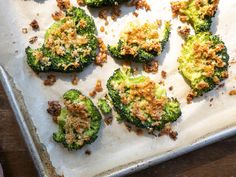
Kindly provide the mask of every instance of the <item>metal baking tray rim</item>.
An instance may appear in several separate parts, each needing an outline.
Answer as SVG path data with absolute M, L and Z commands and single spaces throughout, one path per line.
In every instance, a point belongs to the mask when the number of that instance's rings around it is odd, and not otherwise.
M 96 175 L 98 177 L 104 176 L 108 177 L 121 176 L 141 170 L 149 167 L 163 162 L 180 156 L 208 145 L 232 136 L 236 134 L 236 125 L 231 127 L 226 127 L 220 131 L 211 133 L 204 137 L 200 138 L 194 143 L 188 146 L 179 148 L 158 156 L 146 158 L 142 160 L 132 162 L 112 169 L 101 173 Z M 43 162 L 41 159 L 39 150 L 37 148 L 34 142 L 31 131 L 26 123 L 18 102 L 18 100 L 14 92 L 12 84 L 7 73 L 0 64 L 0 79 L 9 101 L 13 111 L 15 115 L 16 120 L 20 128 L 22 134 L 32 158 L 37 171 L 40 177 L 48 177 L 47 171 Z

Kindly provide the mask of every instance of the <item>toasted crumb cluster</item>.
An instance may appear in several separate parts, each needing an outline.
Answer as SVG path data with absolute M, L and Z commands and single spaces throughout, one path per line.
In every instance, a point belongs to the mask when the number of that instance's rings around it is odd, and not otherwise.
M 97 80 L 94 90 L 88 94 L 92 97 L 95 97 L 98 92 L 102 92 L 103 91 L 102 84 L 101 80 Z
M 56 21 L 58 21 L 64 18 L 65 16 L 64 12 L 62 11 L 56 11 L 56 12 L 52 14 L 52 18 Z
M 178 33 L 181 37 L 185 38 L 189 36 L 190 34 L 190 28 L 187 26 L 179 26 L 177 30 Z
M 72 84 L 73 85 L 78 85 L 79 79 L 75 73 L 72 78 L 72 82 L 71 80 Z
M 229 93 L 230 96 L 236 95 L 236 90 L 231 90 Z
M 48 107 L 47 112 L 54 117 L 57 116 L 59 116 L 61 112 L 61 106 L 59 102 L 60 101 L 48 101 Z
M 107 19 L 109 14 L 111 18 L 114 21 L 118 20 L 117 19 L 121 14 L 122 13 L 120 5 L 115 5 L 111 7 L 106 7 L 100 10 L 98 15 L 100 19 L 106 20 L 105 21 L 107 25 L 106 26 L 108 25 L 108 21 Z
M 178 133 L 177 132 L 172 130 L 171 124 L 167 123 L 165 126 L 160 132 L 158 136 L 168 135 L 171 139 L 176 140 L 177 138 Z
M 59 9 L 63 10 L 68 9 L 73 6 L 71 5 L 70 0 L 55 0 L 57 1 L 57 5 Z
M 99 52 L 97 56 L 96 55 L 95 63 L 96 65 L 103 66 L 103 65 L 107 60 L 107 48 L 105 44 L 101 38 L 98 38 Z
M 38 37 L 36 36 L 34 36 L 30 38 L 29 41 L 30 44 L 34 44 L 38 39 Z
M 77 0 L 78 5 L 80 6 L 84 6 L 85 4 L 85 0 Z
M 147 63 L 143 64 L 143 68 L 145 72 L 150 73 L 157 73 L 158 71 L 158 65 L 159 67 L 158 61 L 154 60 L 151 61 Z
M 48 75 L 46 80 L 44 80 L 44 85 L 46 86 L 50 86 L 54 85 L 54 84 L 56 81 L 56 76 L 52 74 Z
M 30 24 L 30 26 L 31 26 L 33 30 L 38 30 L 39 29 L 39 25 L 37 20 L 33 20 Z
M 132 1 L 128 2 L 128 6 L 135 6 L 136 8 L 136 10 L 141 9 L 145 9 L 146 11 L 150 11 L 151 9 L 150 5 L 148 4 L 146 0 L 130 0 Z
M 209 1 L 205 0 L 181 0 L 179 1 L 171 2 L 171 6 L 173 15 L 174 17 L 179 16 L 179 19 L 183 22 L 188 22 L 192 25 L 196 32 L 207 31 L 210 29 L 211 19 L 215 14 L 216 11 L 219 3 L 219 0 L 213 0 Z

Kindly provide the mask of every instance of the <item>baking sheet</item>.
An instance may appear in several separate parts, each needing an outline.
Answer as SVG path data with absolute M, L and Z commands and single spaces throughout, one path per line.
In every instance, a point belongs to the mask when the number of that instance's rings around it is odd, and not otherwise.
M 60 74 L 58 80 L 55 85 L 51 87 L 47 87 L 43 85 L 42 79 L 45 75 L 36 76 L 26 64 L 25 59 L 24 49 L 28 44 L 28 38 L 37 35 L 39 38 L 39 43 L 43 41 L 43 36 L 45 31 L 53 21 L 50 14 L 56 10 L 56 4 L 55 0 L 37 1 L 10 0 L 6 2 L 1 0 L 0 14 L 1 20 L 0 19 L 1 40 L 0 44 L 1 58 L 1 63 L 10 75 L 12 76 L 17 87 L 22 93 L 26 106 L 39 135 L 40 140 L 48 151 L 50 159 L 58 174 L 63 174 L 66 176 L 93 176 L 116 167 L 128 164 L 138 160 L 150 157 L 157 157 L 165 154 L 170 151 L 189 146 L 200 139 L 210 134 L 235 125 L 236 121 L 235 103 L 235 97 L 228 96 L 228 91 L 233 89 L 236 83 L 235 76 L 236 68 L 232 64 L 230 68 L 230 76 L 225 83 L 225 87 L 221 88 L 217 91 L 213 91 L 198 99 L 192 105 L 187 105 L 185 99 L 187 93 L 189 89 L 177 70 L 177 58 L 180 52 L 182 40 L 176 33 L 176 29 L 181 23 L 177 20 L 172 20 L 172 32 L 169 43 L 164 53 L 159 58 L 161 66 L 160 69 L 167 71 L 168 76 L 165 82 L 167 88 L 174 85 L 174 90 L 168 94 L 178 98 L 182 104 L 183 115 L 174 125 L 174 129 L 178 131 L 179 135 L 177 140 L 173 141 L 166 137 L 157 138 L 149 135 L 137 136 L 134 132 L 130 133 L 126 130 L 125 126 L 114 121 L 112 126 L 102 126 L 97 141 L 91 145 L 87 146 L 81 150 L 69 152 L 61 146 L 53 142 L 51 135 L 56 130 L 56 126 L 52 121 L 46 111 L 48 100 L 57 100 L 67 89 L 74 88 L 78 88 L 87 95 L 93 88 L 97 79 L 101 79 L 105 88 L 106 81 L 115 69 L 121 65 L 109 57 L 108 62 L 102 68 L 91 65 L 83 72 L 78 75 L 80 79 L 78 86 L 72 86 L 71 82 L 72 74 Z M 234 1 L 221 0 L 218 11 L 214 20 L 212 32 L 220 35 L 226 44 L 231 59 L 234 58 L 236 53 L 234 36 L 236 15 L 235 9 L 236 5 Z M 106 28 L 108 35 L 99 32 L 99 36 L 103 38 L 105 42 L 110 44 L 116 42 L 118 35 L 127 22 L 133 20 L 132 12 L 132 8 L 122 7 L 123 15 L 115 22 L 110 22 L 110 26 Z M 169 0 L 164 1 L 160 0 L 152 0 L 148 1 L 152 8 L 152 12 L 139 11 L 139 18 L 141 20 L 158 18 L 159 19 L 171 19 Z M 21 33 L 21 29 L 28 26 L 32 19 L 37 19 L 40 25 L 40 31 L 36 32 L 30 30 L 26 36 Z M 98 18 L 96 10 L 92 10 L 98 29 L 105 23 Z M 149 75 L 157 81 L 160 81 L 160 74 L 156 75 Z M 88 156 L 83 152 L 87 149 L 91 150 L 92 154 Z M 214 98 L 210 108 L 210 98 Z M 103 95 L 103 92 L 96 97 Z

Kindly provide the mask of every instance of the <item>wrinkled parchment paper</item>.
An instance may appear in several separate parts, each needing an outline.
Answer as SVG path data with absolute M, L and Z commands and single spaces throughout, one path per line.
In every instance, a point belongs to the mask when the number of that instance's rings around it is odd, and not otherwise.
M 236 66 L 232 64 L 229 69 L 230 73 L 230 77 L 225 81 L 225 87 L 212 91 L 204 96 L 195 100 L 193 104 L 187 105 L 185 99 L 189 88 L 177 70 L 177 61 L 183 41 L 176 31 L 177 27 L 182 24 L 176 19 L 171 19 L 170 0 L 147 0 L 151 6 L 152 11 L 146 12 L 140 9 L 138 19 L 142 21 L 147 19 L 151 20 L 160 19 L 171 20 L 172 28 L 170 39 L 165 50 L 162 55 L 158 57 L 160 64 L 159 74 L 149 75 L 157 82 L 161 81 L 160 71 L 165 70 L 168 76 L 165 82 L 166 88 L 173 86 L 174 90 L 168 92 L 169 96 L 177 97 L 181 101 L 183 114 L 181 118 L 173 124 L 173 128 L 179 132 L 177 141 L 172 141 L 168 136 L 158 137 L 147 135 L 139 136 L 134 132 L 129 133 L 123 124 L 119 124 L 114 120 L 112 126 L 102 126 L 99 133 L 99 138 L 91 145 L 89 145 L 80 150 L 68 152 L 62 145 L 55 143 L 52 139 L 52 133 L 55 132 L 57 127 L 46 112 L 48 100 L 58 100 L 66 90 L 73 88 L 80 89 L 86 96 L 94 87 L 97 79 L 101 79 L 104 89 L 106 81 L 112 74 L 115 69 L 121 66 L 119 62 L 115 62 L 112 58 L 108 58 L 108 62 L 102 68 L 91 64 L 88 68 L 78 75 L 80 79 L 78 86 L 73 86 L 71 83 L 72 74 L 58 74 L 58 80 L 55 85 L 48 87 L 43 85 L 42 78 L 45 78 L 45 74 L 36 75 L 26 64 L 25 48 L 29 45 L 28 41 L 31 36 L 39 36 L 38 42 L 32 47 L 38 47 L 42 44 L 45 31 L 53 22 L 51 15 L 57 9 L 55 0 L 0 0 L 0 48 L 1 58 L 0 62 L 11 76 L 12 76 L 17 87 L 22 93 L 29 113 L 37 130 L 40 140 L 46 148 L 50 156 L 50 159 L 58 174 L 63 174 L 67 177 L 78 176 L 91 176 L 124 164 L 147 157 L 161 155 L 168 151 L 181 147 L 187 146 L 195 142 L 200 138 L 208 134 L 236 124 L 236 97 L 232 96 L 228 96 L 228 92 L 236 87 Z M 236 40 L 235 36 L 236 24 L 236 1 L 230 0 L 220 0 L 219 9 L 213 21 L 211 32 L 221 36 L 227 47 L 231 59 L 235 58 L 236 54 Z M 118 35 L 127 22 L 135 20 L 135 18 L 132 14 L 135 8 L 122 7 L 122 15 L 116 22 L 110 21 L 110 25 L 106 27 L 107 33 L 102 33 L 98 30 L 99 35 L 108 44 L 115 43 L 118 39 Z M 105 21 L 98 19 L 96 10 L 86 11 L 93 15 L 98 29 L 103 25 Z M 40 30 L 36 32 L 29 28 L 29 24 L 34 18 L 39 22 Z M 22 34 L 21 29 L 28 26 L 28 34 Z M 96 104 L 97 98 L 101 97 L 105 93 L 100 93 L 93 100 Z M 89 156 L 84 153 L 87 148 L 93 153 Z M 214 99 L 210 104 L 210 98 Z M 76 1 L 72 2 L 76 5 Z

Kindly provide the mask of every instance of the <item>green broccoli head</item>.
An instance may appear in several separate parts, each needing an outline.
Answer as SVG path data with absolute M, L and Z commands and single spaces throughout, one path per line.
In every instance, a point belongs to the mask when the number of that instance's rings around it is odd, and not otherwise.
M 206 92 L 211 90 L 224 79 L 228 77 L 228 63 L 229 57 L 226 47 L 219 37 L 215 36 L 208 32 L 203 32 L 196 35 L 188 37 L 182 48 L 181 56 L 178 58 L 179 66 L 179 70 L 188 83 L 192 89 L 193 96 L 199 96 Z
M 75 150 L 79 149 L 85 145 L 85 144 L 89 144 L 95 141 L 100 127 L 101 121 L 101 115 L 98 110 L 90 99 L 82 94 L 79 90 L 69 90 L 63 95 L 65 107 L 61 111 L 60 115 L 57 117 L 57 121 L 59 128 L 57 132 L 53 134 L 53 138 L 56 142 L 61 143 L 70 150 Z
M 167 123 L 172 122 L 178 119 L 181 115 L 180 104 L 176 99 L 167 97 L 165 89 L 160 85 L 152 81 L 149 77 L 143 76 L 134 76 L 131 68 L 124 68 L 122 69 L 117 69 L 114 73 L 109 79 L 107 83 L 108 92 L 112 100 L 115 109 L 119 115 L 120 119 L 131 123 L 137 126 L 137 127 L 150 129 L 161 130 Z
M 196 33 L 202 32 L 209 31 L 211 26 L 212 20 L 211 18 L 215 15 L 218 6 L 219 0 L 182 0 L 180 1 L 172 2 L 171 5 L 174 16 L 175 16 L 179 15 L 181 21 L 190 23 L 194 29 Z
M 93 62 L 96 56 L 96 51 L 98 47 L 97 40 L 95 35 L 96 29 L 93 19 L 85 13 L 85 11 L 79 8 L 72 7 L 72 8 L 67 10 L 65 18 L 61 19 L 61 20 L 54 23 L 47 31 L 45 35 L 45 39 L 44 43 L 42 47 L 38 49 L 33 49 L 29 47 L 26 48 L 27 60 L 28 65 L 35 71 L 38 72 L 56 71 L 57 72 L 80 72 L 87 66 Z
M 110 5 L 116 5 L 123 2 L 127 1 L 128 0 L 85 0 L 85 4 L 91 7 L 98 7 Z
M 117 59 L 121 59 L 128 60 L 141 63 L 145 63 L 150 61 L 154 59 L 156 56 L 160 55 L 164 48 L 169 38 L 171 25 L 170 26 L 170 22 L 165 22 L 164 25 L 164 29 L 161 30 L 159 29 L 160 25 L 160 21 L 158 21 L 154 23 L 148 23 L 148 22 L 142 25 L 133 24 L 133 23 L 129 24 L 129 25 L 128 29 L 123 32 L 120 39 L 119 40 L 118 44 L 114 46 L 108 46 L 108 49 L 113 57 Z
M 112 110 L 110 106 L 105 98 L 100 98 L 98 101 L 97 105 L 103 114 L 107 114 L 111 113 Z

